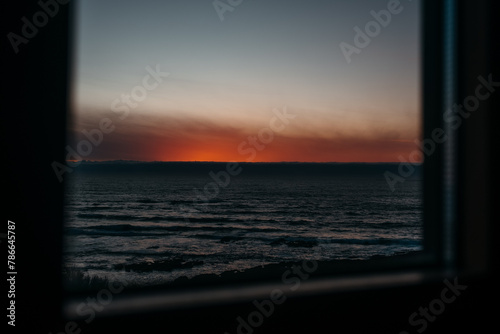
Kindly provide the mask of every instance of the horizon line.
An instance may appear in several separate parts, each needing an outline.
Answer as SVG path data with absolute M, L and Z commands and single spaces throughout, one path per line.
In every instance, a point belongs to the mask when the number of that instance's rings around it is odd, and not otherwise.
M 397 161 L 381 161 L 377 162 L 369 161 L 365 162 L 359 161 L 344 162 L 338 161 L 320 161 L 322 162 L 314 161 L 259 161 L 255 162 L 251 161 L 218 161 L 202 160 L 198 161 L 188 160 L 169 160 L 165 161 L 159 160 L 152 160 L 148 161 L 142 160 L 127 160 L 123 159 L 107 160 L 91 160 L 83 159 L 81 160 L 66 160 L 66 162 L 79 163 L 99 163 L 122 162 L 149 163 L 227 163 L 250 164 L 260 164 L 264 163 L 269 164 L 292 163 L 304 163 L 327 164 L 335 163 L 338 164 L 397 164 L 401 162 Z M 414 164 L 423 164 L 423 162 L 413 163 Z

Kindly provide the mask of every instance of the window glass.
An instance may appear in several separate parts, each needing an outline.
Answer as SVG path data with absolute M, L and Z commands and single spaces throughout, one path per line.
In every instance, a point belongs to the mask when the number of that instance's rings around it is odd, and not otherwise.
M 421 122 L 419 12 L 418 2 L 404 1 L 179 1 L 78 1 L 77 5 L 74 71 L 73 77 L 71 139 L 66 148 L 67 167 L 57 174 L 66 183 L 65 274 L 71 287 L 104 284 L 111 280 L 126 279 L 131 285 L 144 286 L 215 280 L 220 276 L 234 278 L 264 277 L 280 266 L 304 260 L 314 261 L 310 268 L 408 254 L 422 250 L 422 220 L 421 165 L 426 147 L 421 147 Z

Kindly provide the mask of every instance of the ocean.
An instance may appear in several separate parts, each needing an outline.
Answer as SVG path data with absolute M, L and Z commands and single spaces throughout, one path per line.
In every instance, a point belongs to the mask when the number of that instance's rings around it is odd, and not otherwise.
M 66 185 L 64 262 L 66 266 L 79 270 L 91 276 L 110 277 L 125 276 L 127 280 L 143 286 L 170 282 L 182 276 L 190 278 L 202 274 L 219 274 L 226 271 L 239 271 L 267 264 L 304 260 L 329 260 L 346 259 L 367 260 L 376 255 L 386 256 L 422 250 L 422 185 L 418 176 L 401 183 L 393 193 L 384 176 L 384 170 L 397 165 L 371 164 L 239 164 L 240 174 L 234 175 L 229 174 L 224 163 L 88 163 L 76 167 Z

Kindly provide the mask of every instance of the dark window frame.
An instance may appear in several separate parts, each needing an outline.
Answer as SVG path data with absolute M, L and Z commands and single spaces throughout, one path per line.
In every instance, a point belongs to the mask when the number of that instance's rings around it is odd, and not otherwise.
M 423 169 L 424 179 L 424 218 L 424 250 L 419 254 L 396 260 L 390 258 L 377 261 L 367 261 L 345 271 L 341 268 L 332 268 L 329 275 L 315 276 L 319 279 L 305 282 L 301 289 L 294 294 L 299 295 L 347 289 L 356 289 L 357 285 L 370 286 L 370 281 L 363 278 L 361 283 L 356 283 L 361 275 L 370 274 L 374 288 L 379 286 L 379 281 L 383 276 L 384 286 L 393 276 L 394 284 L 400 284 L 401 279 L 407 279 L 407 285 L 429 279 L 424 272 L 429 272 L 429 277 L 435 277 L 436 273 L 430 270 L 454 270 L 454 264 L 444 258 L 446 247 L 444 236 L 444 224 L 434 224 L 446 220 L 443 208 L 444 196 L 450 195 L 441 191 L 444 186 L 443 180 L 444 166 L 443 159 L 445 155 L 444 145 L 436 145 L 435 153 L 426 158 Z M 445 102 L 445 90 L 456 90 L 452 83 L 446 81 L 443 69 L 446 56 L 451 52 L 449 43 L 445 43 L 445 18 L 453 14 L 446 7 L 446 1 L 427 1 L 422 5 L 421 24 L 422 79 L 423 115 L 423 138 L 432 138 L 433 132 L 436 128 L 444 128 L 442 113 Z M 213 304 L 222 303 L 230 303 L 249 298 L 249 296 L 264 298 L 273 289 L 286 290 L 285 284 L 280 282 L 278 276 L 275 281 L 264 280 L 260 282 L 250 282 L 243 288 L 231 282 L 227 285 L 205 286 L 194 286 L 196 294 L 192 294 L 189 287 L 182 290 L 191 301 L 191 306 L 206 303 L 207 297 Z M 148 290 L 139 291 L 133 291 L 128 294 L 129 298 L 124 298 L 121 304 L 116 303 L 107 307 L 102 313 L 115 313 L 115 307 L 123 312 L 138 312 L 137 305 L 153 304 L 170 310 L 179 300 L 178 291 L 154 289 L 155 295 L 148 304 Z M 74 298 L 69 300 L 65 310 L 68 317 L 76 319 L 80 318 L 75 311 L 82 298 L 88 292 L 74 293 Z M 346 282 L 345 278 L 354 283 L 351 288 Z M 253 290 L 250 294 L 247 289 Z
M 7 97 L 2 105 L 9 111 L 7 122 L 2 122 L 3 143 L 8 163 L 7 172 L 11 177 L 4 181 L 9 192 L 6 207 L 7 218 L 18 224 L 19 274 L 18 317 L 19 327 L 59 333 L 70 320 L 64 311 L 66 301 L 61 274 L 64 184 L 58 183 L 51 167 L 52 161 L 64 161 L 64 145 L 69 103 L 68 88 L 70 64 L 68 60 L 70 15 L 69 8 L 61 4 L 59 13 L 14 55 L 6 38 L 3 87 Z M 407 302 L 410 310 L 416 310 L 421 303 L 420 294 L 432 298 L 435 294 L 426 295 L 427 289 L 439 289 L 444 278 L 459 275 L 472 284 L 490 282 L 497 246 L 493 241 L 498 234 L 496 204 L 499 198 L 491 183 L 498 182 L 491 161 L 499 140 L 494 125 L 499 123 L 498 114 L 493 113 L 499 99 L 497 94 L 482 105 L 481 112 L 472 117 L 458 130 L 457 167 L 457 191 L 455 249 L 456 263 L 447 263 L 443 257 L 443 202 L 440 194 L 443 189 L 441 147 L 425 162 L 424 169 L 425 222 L 439 222 L 425 227 L 425 246 L 431 253 L 426 266 L 410 271 L 380 275 L 354 275 L 324 280 L 305 289 L 291 301 L 287 308 L 319 302 L 342 314 L 341 308 L 350 305 L 352 298 L 361 298 L 376 308 L 378 297 L 389 296 L 383 306 L 398 300 L 397 294 L 403 292 L 416 303 Z M 495 59 L 493 28 L 497 27 L 498 4 L 491 0 L 479 0 L 472 3 L 465 0 L 456 0 L 456 15 L 458 21 L 456 50 L 457 68 L 455 86 L 457 98 L 471 94 L 477 84 L 477 75 L 499 72 Z M 443 25 L 445 13 L 445 1 L 424 0 L 423 4 L 424 30 L 424 137 L 437 126 L 442 126 L 445 80 L 443 72 Z M 210 298 L 208 304 L 191 303 L 182 310 L 165 301 L 144 310 L 151 325 L 164 323 L 165 317 L 184 319 L 197 316 L 209 322 L 209 315 L 228 313 L 227 319 L 233 319 L 231 308 L 238 314 L 248 309 L 248 303 L 269 293 L 269 286 L 261 286 L 252 291 L 228 298 L 223 305 Z M 123 309 L 106 317 L 103 312 L 90 326 L 96 332 L 149 326 L 138 318 L 137 305 L 131 305 L 131 318 L 123 318 Z M 38 1 L 21 0 L 1 12 L 9 14 L 3 22 L 6 36 L 9 31 L 19 32 L 22 24 L 20 18 L 39 11 Z M 372 313 L 382 316 L 382 311 L 371 308 L 359 310 L 359 314 L 345 318 L 352 320 L 361 317 L 374 320 Z M 277 314 L 271 324 L 286 326 L 284 315 Z M 396 323 L 405 326 L 409 314 L 406 308 Z M 307 315 L 319 323 L 328 323 L 328 319 Z M 225 321 L 223 316 L 218 321 L 211 319 L 216 329 Z M 332 302 L 341 303 L 342 307 L 335 307 Z M 466 308 L 472 314 L 479 316 L 474 310 Z M 351 325 L 364 328 L 362 324 Z M 183 324 L 189 327 L 198 324 Z

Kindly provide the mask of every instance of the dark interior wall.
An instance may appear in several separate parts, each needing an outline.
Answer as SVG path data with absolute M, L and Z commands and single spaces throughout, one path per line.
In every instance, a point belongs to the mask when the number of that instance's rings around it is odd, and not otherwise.
M 0 10 L 2 30 L 1 72 L 2 148 L 2 224 L 1 233 L 6 232 L 7 219 L 16 223 L 16 307 L 16 330 L 25 326 L 43 329 L 50 327 L 52 321 L 56 321 L 61 298 L 60 269 L 60 253 L 63 187 L 54 176 L 51 165 L 54 160 L 63 161 L 63 147 L 65 130 L 67 80 L 68 22 L 68 5 L 58 5 L 58 13 L 51 17 L 38 14 L 42 9 L 36 1 L 2 1 Z M 2 242 L 3 261 L 7 256 L 6 243 Z M 2 294 L 2 306 L 7 301 L 6 290 Z M 31 25 L 35 16 L 39 26 Z M 3 278 L 7 268 L 2 266 Z
M 39 332 L 62 332 L 67 322 L 60 316 L 62 292 L 60 281 L 60 261 L 63 184 L 59 183 L 51 167 L 52 161 L 64 161 L 64 148 L 68 83 L 67 79 L 69 42 L 68 5 L 59 5 L 59 12 L 45 24 L 27 44 L 20 44 L 16 54 L 7 36 L 10 31 L 22 35 L 23 17 L 30 19 L 41 9 L 37 1 L 17 0 L 2 3 L 0 8 L 2 31 L 2 88 L 1 92 L 3 172 L 2 183 L 2 234 L 7 220 L 16 221 L 16 328 L 7 326 L 5 316 L 3 325 L 10 333 L 24 329 Z M 289 300 L 258 328 L 254 333 L 319 332 L 322 327 L 334 333 L 398 333 L 405 330 L 414 334 L 419 326 L 412 326 L 407 322 L 410 315 L 439 297 L 444 286 L 442 281 L 423 285 L 350 293 L 344 293 Z M 460 160 L 462 177 L 466 185 L 461 190 L 461 204 L 468 207 L 463 211 L 461 235 L 464 267 L 484 255 L 486 264 L 490 269 L 497 263 L 498 245 L 495 239 L 498 234 L 498 215 L 496 203 L 500 203 L 498 196 L 498 176 L 490 158 L 498 154 L 498 148 L 499 100 L 499 93 L 490 99 L 484 116 L 478 117 L 465 129 L 464 140 L 468 148 Z M 98 318 L 90 324 L 81 324 L 79 329 L 88 333 L 152 331 L 166 333 L 211 333 L 236 332 L 236 317 L 248 315 L 254 309 L 251 303 L 244 304 L 105 319 Z M 482 0 L 471 2 L 462 0 L 461 19 L 466 20 L 460 52 L 464 80 L 475 80 L 479 62 L 483 71 L 495 73 L 499 79 L 497 39 L 499 2 Z M 425 333 L 452 333 L 471 325 L 477 332 L 487 332 L 487 325 L 495 325 L 495 315 L 488 303 L 495 297 L 495 285 L 491 274 L 460 278 L 468 288 L 434 321 L 429 321 Z M 480 240 L 467 234 L 473 221 L 479 221 L 488 233 Z M 469 91 L 474 83 L 465 83 L 461 92 Z M 6 254 L 6 243 L 2 240 L 2 253 Z M 475 253 L 468 253 L 467 245 L 472 246 Z M 1 297 L 5 310 L 8 299 Z M 474 247 L 480 242 L 488 247 Z M 477 39 L 474 34 L 486 31 Z M 485 61 L 481 55 L 489 55 Z

